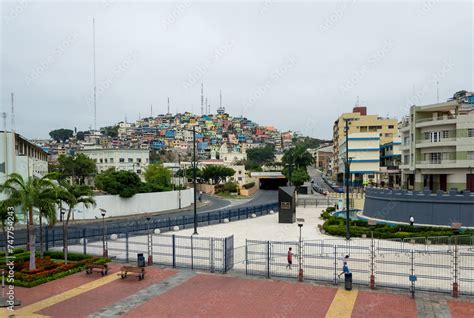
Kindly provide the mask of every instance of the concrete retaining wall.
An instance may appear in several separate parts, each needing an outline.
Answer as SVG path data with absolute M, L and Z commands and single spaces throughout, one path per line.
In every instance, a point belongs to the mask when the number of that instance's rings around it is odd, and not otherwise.
M 75 219 L 93 219 L 97 217 L 100 218 L 101 216 L 99 208 L 106 209 L 106 217 L 139 214 L 153 212 L 157 212 L 169 210 L 178 209 L 179 205 L 179 192 L 181 192 L 181 207 L 187 207 L 191 205 L 193 201 L 193 189 L 185 189 L 187 190 L 136 194 L 130 198 L 121 198 L 117 195 L 104 195 L 96 196 L 95 199 L 97 203 L 96 207 L 87 209 L 80 205 L 75 212 Z
M 444 193 L 432 193 L 428 189 L 422 192 L 401 190 L 392 190 L 376 189 L 366 188 L 365 201 L 363 212 L 364 215 L 375 218 L 403 222 L 409 222 L 410 215 L 415 218 L 415 223 L 441 225 L 449 226 L 453 223 L 462 223 L 463 226 L 474 226 L 474 193 L 465 192 L 461 194 L 456 191 L 452 191 L 448 194 Z

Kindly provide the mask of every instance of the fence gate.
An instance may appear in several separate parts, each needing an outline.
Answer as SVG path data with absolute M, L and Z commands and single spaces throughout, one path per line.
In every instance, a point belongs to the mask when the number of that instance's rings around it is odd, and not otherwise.
M 226 272 L 232 269 L 234 264 L 234 235 L 227 237 L 224 240 L 224 251 L 225 255 L 224 266 L 224 272 Z

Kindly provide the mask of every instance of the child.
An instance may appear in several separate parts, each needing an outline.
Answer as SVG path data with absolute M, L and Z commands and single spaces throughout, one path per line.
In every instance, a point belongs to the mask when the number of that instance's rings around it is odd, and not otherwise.
M 351 272 L 349 271 L 348 262 L 349 255 L 346 255 L 343 259 L 342 261 L 343 263 L 342 271 L 338 276 L 339 279 L 342 274 L 344 274 Z
M 294 253 L 293 255 L 292 249 L 290 246 L 288 251 L 287 258 L 288 263 L 286 267 L 287 268 L 291 270 L 292 260 Z

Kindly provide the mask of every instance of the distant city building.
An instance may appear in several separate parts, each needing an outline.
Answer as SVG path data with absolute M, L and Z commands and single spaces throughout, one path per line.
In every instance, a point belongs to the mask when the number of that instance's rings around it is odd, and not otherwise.
M 473 93 L 465 93 L 447 102 L 423 106 L 411 106 L 409 115 L 403 118 L 400 124 L 400 132 L 403 143 L 400 147 L 402 158 L 401 167 L 403 188 L 418 190 L 428 188 L 433 191 L 449 191 L 452 187 L 461 190 L 467 189 L 474 192 L 474 105 Z
M 0 134 L 0 183 L 4 182 L 11 173 L 18 173 L 25 179 L 32 177 L 36 177 L 40 178 L 44 176 L 48 173 L 48 153 L 42 148 L 29 141 L 24 137 L 17 133 L 1 131 Z M 4 195 L 0 194 L 0 198 Z
M 119 171 L 123 170 L 136 172 L 137 174 L 142 175 L 145 169 L 149 164 L 149 151 L 140 149 L 86 149 L 79 151 L 96 162 L 97 171 L 100 173 L 110 168 L 115 168 L 115 170 Z
M 332 164 L 333 146 L 329 144 L 325 144 L 316 149 L 312 149 L 310 150 L 308 149 L 312 154 L 314 158 L 315 164 L 316 167 L 326 173 L 331 173 L 332 171 Z
M 348 156 L 350 161 L 350 177 L 351 185 L 356 186 L 364 186 L 372 184 L 378 184 L 380 180 L 379 171 L 380 173 L 380 136 L 378 132 L 366 133 L 350 133 L 348 138 L 349 146 L 347 150 L 347 144 L 344 138 L 339 146 L 339 156 L 338 160 L 339 164 L 338 171 L 344 174 L 345 168 L 345 164 L 346 152 L 349 152 Z
M 333 128 L 333 160 L 332 164 L 333 170 L 333 177 L 337 178 L 338 182 L 342 183 L 343 179 L 344 171 L 339 169 L 344 166 L 340 159 L 340 145 L 345 141 L 345 123 L 347 119 L 349 122 L 349 134 L 368 134 L 373 137 L 375 133 L 379 138 L 379 144 L 385 144 L 391 142 L 394 138 L 398 137 L 398 123 L 397 119 L 385 118 L 375 115 L 367 115 L 367 108 L 362 106 L 354 107 L 353 112 L 341 114 L 335 122 Z M 351 144 L 349 148 L 353 148 Z
M 401 162 L 401 153 L 400 148 L 401 142 L 399 137 L 397 137 L 392 140 L 394 141 L 384 144 L 380 145 L 380 185 L 385 187 L 394 188 L 401 188 L 401 172 L 399 167 Z

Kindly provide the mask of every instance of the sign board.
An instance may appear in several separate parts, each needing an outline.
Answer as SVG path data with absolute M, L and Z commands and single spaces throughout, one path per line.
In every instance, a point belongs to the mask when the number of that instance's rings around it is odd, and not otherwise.
M 289 202 L 281 202 L 281 208 L 284 209 L 290 209 L 291 207 L 291 203 Z

